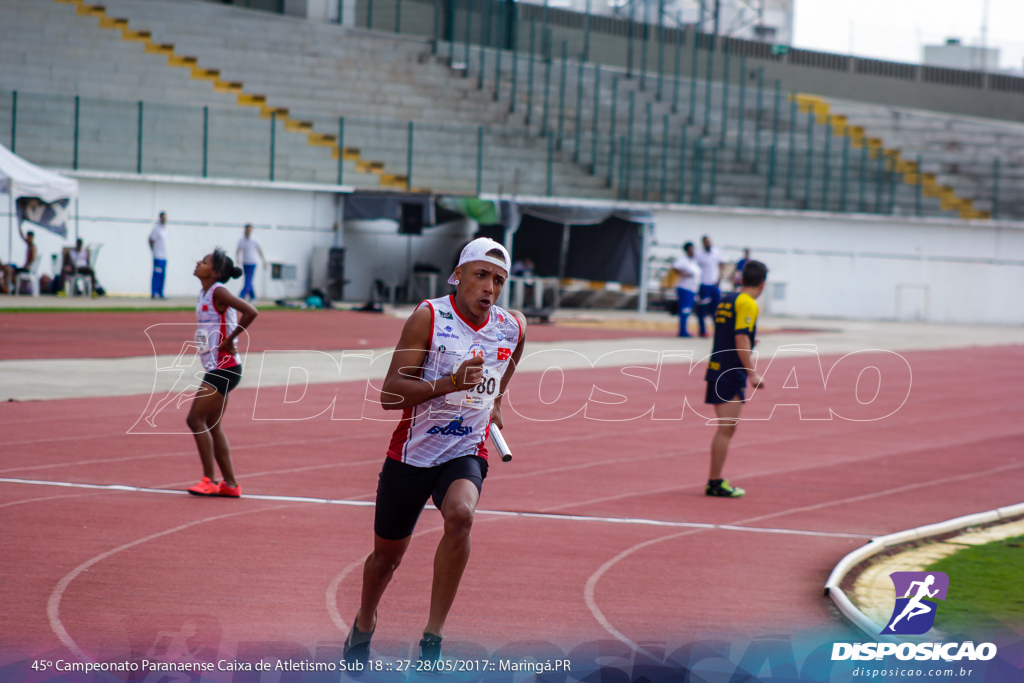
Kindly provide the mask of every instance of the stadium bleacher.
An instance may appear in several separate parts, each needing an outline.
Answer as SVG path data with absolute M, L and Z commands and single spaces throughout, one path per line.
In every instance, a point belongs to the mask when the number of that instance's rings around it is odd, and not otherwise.
M 517 52 L 478 45 L 436 43 L 427 37 L 378 30 L 366 31 L 196 0 L 110 0 L 100 9 L 79 0 L 8 0 L 0 27 L 0 64 L 4 72 L 0 103 L 0 131 L 16 130 L 17 151 L 35 162 L 56 167 L 285 180 L 468 194 L 482 192 L 834 211 L 973 218 L 1022 215 L 1013 160 L 1024 145 L 1024 125 L 790 92 L 734 57 L 725 83 L 666 72 L 659 88 L 653 75 L 578 60 L 564 46 L 535 32 L 533 59 L 527 52 L 530 28 L 520 27 Z

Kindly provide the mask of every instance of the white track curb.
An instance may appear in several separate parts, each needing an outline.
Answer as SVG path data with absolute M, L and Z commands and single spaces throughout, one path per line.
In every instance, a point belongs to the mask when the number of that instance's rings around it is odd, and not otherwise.
M 911 541 L 935 536 L 971 526 L 995 521 L 1024 514 L 1024 503 L 980 513 L 964 516 L 938 523 L 919 527 L 872 539 L 864 546 L 846 555 L 836 566 L 831 573 L 824 587 L 824 595 L 831 598 L 843 615 L 874 640 L 896 640 L 890 636 L 880 636 L 884 626 L 875 623 L 853 604 L 840 587 L 847 573 L 860 562 L 893 546 Z

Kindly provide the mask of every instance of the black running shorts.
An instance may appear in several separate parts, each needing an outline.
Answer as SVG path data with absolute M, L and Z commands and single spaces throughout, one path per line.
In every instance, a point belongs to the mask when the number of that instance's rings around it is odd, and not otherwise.
M 728 372 L 706 382 L 706 388 L 705 403 L 713 405 L 732 402 L 738 399 L 739 403 L 745 402 L 745 375 L 741 375 L 737 372 Z
M 204 382 L 212 386 L 217 392 L 226 397 L 228 393 L 232 390 L 239 384 L 241 377 L 241 365 L 228 368 L 220 368 L 207 372 L 203 379 Z
M 450 485 L 458 479 L 469 479 L 480 492 L 488 467 L 487 461 L 478 456 L 470 455 L 456 458 L 434 467 L 418 467 L 387 457 L 380 473 L 377 492 L 374 527 L 375 534 L 387 540 L 400 540 L 411 536 L 428 498 L 432 498 L 434 504 L 439 510 Z

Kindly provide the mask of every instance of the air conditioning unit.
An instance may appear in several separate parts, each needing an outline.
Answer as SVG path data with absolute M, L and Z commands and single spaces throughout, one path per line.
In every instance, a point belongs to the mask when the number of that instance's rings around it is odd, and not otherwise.
M 293 264 L 273 263 L 270 264 L 271 272 L 271 280 L 292 281 L 297 280 L 297 266 Z

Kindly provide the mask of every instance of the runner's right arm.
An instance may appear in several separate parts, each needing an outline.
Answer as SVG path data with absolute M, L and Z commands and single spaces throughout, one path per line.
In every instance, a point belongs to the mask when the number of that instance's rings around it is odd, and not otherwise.
M 431 310 L 426 307 L 420 307 L 412 314 L 406 323 L 392 359 L 381 389 L 381 405 L 386 410 L 398 410 L 417 405 L 433 398 L 457 391 L 464 391 L 478 384 L 483 376 L 483 357 L 476 357 L 466 360 L 453 375 L 445 375 L 432 382 L 420 380 L 423 363 L 429 351 L 433 326 Z

